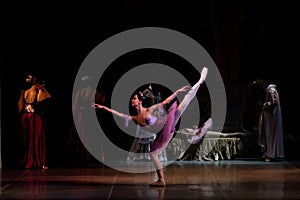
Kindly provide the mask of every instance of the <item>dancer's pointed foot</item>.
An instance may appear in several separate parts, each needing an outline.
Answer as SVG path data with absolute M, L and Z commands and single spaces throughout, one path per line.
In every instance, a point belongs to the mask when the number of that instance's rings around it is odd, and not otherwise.
M 151 187 L 165 187 L 166 185 L 167 184 L 163 181 L 159 180 L 155 182 L 154 182 L 148 185 Z
M 203 137 L 203 135 L 201 134 L 199 134 L 194 136 L 190 139 L 188 139 L 188 142 L 192 144 L 196 144 L 200 142 Z
M 201 85 L 205 80 L 208 72 L 208 70 L 205 66 L 202 70 L 200 80 L 199 81 Z

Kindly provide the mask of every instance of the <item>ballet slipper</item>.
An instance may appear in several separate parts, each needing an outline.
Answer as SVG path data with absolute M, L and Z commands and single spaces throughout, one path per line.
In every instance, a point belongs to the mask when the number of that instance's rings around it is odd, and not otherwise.
M 151 187 L 165 187 L 166 185 L 164 181 L 163 181 L 157 180 L 159 181 L 154 182 L 148 185 Z
M 201 85 L 205 80 L 207 75 L 208 70 L 205 66 L 202 70 L 200 80 L 199 81 Z

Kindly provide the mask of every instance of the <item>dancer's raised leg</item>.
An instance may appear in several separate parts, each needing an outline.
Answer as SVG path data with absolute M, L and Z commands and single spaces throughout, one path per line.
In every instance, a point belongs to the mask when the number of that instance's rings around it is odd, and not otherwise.
M 177 110 L 175 114 L 175 124 L 173 125 L 176 125 L 183 112 L 184 112 L 187 107 L 192 99 L 194 98 L 201 84 L 205 81 L 207 74 L 208 69 L 205 66 L 202 70 L 201 75 L 199 80 L 190 90 L 185 96 L 184 98 L 177 108 Z

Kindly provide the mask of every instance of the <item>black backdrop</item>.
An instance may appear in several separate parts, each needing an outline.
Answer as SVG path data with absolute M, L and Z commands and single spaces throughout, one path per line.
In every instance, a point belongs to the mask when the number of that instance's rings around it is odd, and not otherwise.
M 254 79 L 261 78 L 278 85 L 283 110 L 284 132 L 287 138 L 291 138 L 289 147 L 299 144 L 295 115 L 298 106 L 295 97 L 298 76 L 295 72 L 298 67 L 296 46 L 299 37 L 296 32 L 298 21 L 296 8 L 291 1 L 262 1 L 256 0 L 232 1 L 193 1 L 189 2 L 128 0 L 100 1 L 96 2 L 90 1 L 69 2 L 65 1 L 18 1 L 14 0 L 4 3 L 3 12 L 1 56 L 1 71 L 2 103 L 1 107 L 2 133 L 2 151 L 3 167 L 13 167 L 18 165 L 18 138 L 16 105 L 24 77 L 28 73 L 34 73 L 43 77 L 46 81 L 46 86 L 53 96 L 50 105 L 48 120 L 48 134 L 49 162 L 53 165 L 64 165 L 66 145 L 72 118 L 71 108 L 72 88 L 78 68 L 91 50 L 105 39 L 122 31 L 137 27 L 150 26 L 164 27 L 177 30 L 191 37 L 200 43 L 212 57 L 219 68 L 226 86 L 226 90 L 230 92 L 236 88 L 244 88 Z M 159 61 L 163 58 L 164 62 L 173 67 L 178 66 L 183 62 L 175 56 L 171 58 L 160 52 L 128 58 L 127 63 L 134 65 L 145 63 L 150 60 Z M 110 94 L 112 77 L 118 77 L 122 70 L 113 70 L 103 86 L 105 93 Z M 230 97 L 228 103 L 241 104 L 242 90 L 238 89 L 238 93 Z M 184 69 L 180 69 L 193 81 L 199 76 Z M 293 150 L 287 149 L 288 157 L 294 157 L 299 156 Z

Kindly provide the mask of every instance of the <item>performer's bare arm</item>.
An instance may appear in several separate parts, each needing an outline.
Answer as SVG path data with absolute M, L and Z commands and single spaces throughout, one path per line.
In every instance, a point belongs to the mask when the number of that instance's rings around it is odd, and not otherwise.
M 128 126 L 129 119 L 130 120 L 132 119 L 131 116 L 124 114 L 112 109 L 102 105 L 95 103 L 92 106 L 92 107 L 106 110 L 107 111 L 125 120 L 125 126 Z
M 190 90 L 190 86 L 185 86 L 177 90 L 171 95 L 162 102 L 161 104 L 164 106 L 168 104 L 173 100 L 174 100 L 178 93 L 181 92 L 189 91 Z

